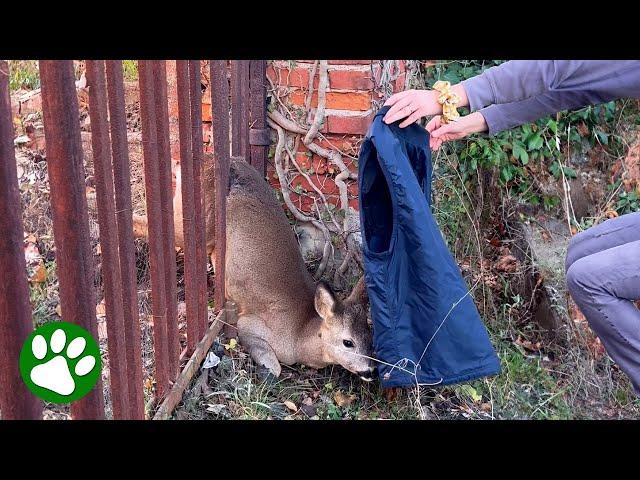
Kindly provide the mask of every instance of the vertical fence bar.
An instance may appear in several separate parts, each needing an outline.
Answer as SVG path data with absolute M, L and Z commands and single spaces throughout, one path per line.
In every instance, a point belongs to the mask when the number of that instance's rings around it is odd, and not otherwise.
M 249 106 L 248 62 L 241 60 L 235 60 L 231 62 L 231 93 L 232 115 L 232 155 L 243 157 L 249 161 L 247 148 L 248 144 L 248 128 L 249 120 L 248 116 Z
M 171 160 L 167 88 L 166 61 L 153 61 L 153 76 L 155 92 L 155 108 L 158 149 L 159 180 L 162 216 L 164 225 L 163 238 L 165 261 L 165 292 L 167 296 L 166 303 L 166 325 L 170 382 L 178 376 L 180 346 L 178 340 L 177 311 L 176 251 L 175 246 Z
M 168 391 L 169 385 L 169 352 L 167 344 L 167 327 L 166 286 L 164 258 L 164 228 L 162 210 L 157 134 L 153 71 L 153 61 L 139 60 L 138 65 L 140 92 L 140 103 L 144 164 L 145 186 L 148 226 L 150 274 L 152 293 L 152 310 L 153 324 L 156 396 L 158 400 L 162 399 Z
M 129 405 L 127 371 L 125 356 L 124 314 L 122 300 L 122 286 L 120 266 L 118 255 L 118 235 L 115 217 L 115 198 L 111 160 L 111 151 L 107 115 L 107 96 L 104 60 L 86 60 L 86 73 L 89 90 L 89 110 L 91 121 L 91 135 L 96 184 L 97 211 L 100 230 L 100 238 L 106 314 L 112 406 L 114 419 L 128 418 Z
M 206 221 L 203 191 L 203 165 L 204 152 L 202 126 L 202 100 L 201 77 L 201 65 L 200 60 L 190 60 L 189 65 L 190 91 L 192 130 L 192 146 L 194 181 L 194 217 L 195 229 L 197 233 L 196 244 L 198 268 L 198 315 L 199 315 L 197 336 L 198 340 L 203 337 L 207 328 L 208 319 L 207 310 L 207 265 L 208 261 L 206 253 Z
M 229 152 L 229 85 L 227 79 L 227 61 L 211 60 L 210 67 L 212 116 L 215 189 L 215 244 L 216 260 L 214 301 L 216 310 L 223 310 L 225 301 L 225 269 L 226 235 L 226 200 L 228 189 Z
M 198 309 L 199 294 L 198 285 L 198 261 L 196 240 L 198 234 L 195 229 L 194 175 L 193 166 L 191 110 L 189 74 L 189 60 L 176 60 L 176 76 L 178 111 L 178 120 L 180 155 L 183 223 L 184 245 L 184 270 L 187 336 L 187 351 L 189 356 L 193 352 L 200 339 L 198 322 L 199 318 Z
M 42 105 L 51 200 L 54 238 L 56 249 L 56 263 L 60 292 L 60 300 L 63 320 L 85 327 L 97 340 L 96 305 L 93 284 L 94 273 L 89 238 L 88 212 L 85 191 L 85 178 L 73 62 L 65 60 L 39 61 L 41 84 Z M 80 419 L 101 419 L 104 415 L 102 382 L 100 379 L 95 388 L 86 396 L 71 405 L 72 417 Z
M 144 403 L 142 373 L 141 340 L 137 295 L 137 283 L 132 222 L 132 205 L 124 91 L 123 65 L 121 60 L 108 60 L 106 64 L 106 69 L 110 126 L 113 169 L 113 178 L 115 190 L 116 215 L 118 234 L 118 248 L 122 285 L 122 292 L 125 344 L 125 355 L 127 368 L 129 403 L 129 419 L 144 419 Z
M 266 121 L 266 60 L 252 60 L 250 63 L 250 101 L 251 105 L 250 116 L 251 129 L 249 131 L 250 155 L 250 161 L 251 165 L 264 175 L 266 175 L 266 163 L 268 148 L 270 141 L 270 133 Z
M 22 345 L 33 328 L 23 245 L 23 236 L 22 211 L 17 176 L 17 170 L 14 152 L 12 116 L 9 89 L 9 74 L 7 62 L 0 60 L 0 269 L 5 280 L 0 281 L 0 412 L 4 420 L 20 419 L 33 420 L 42 418 L 42 404 L 27 388 L 21 378 L 19 367 L 19 356 Z

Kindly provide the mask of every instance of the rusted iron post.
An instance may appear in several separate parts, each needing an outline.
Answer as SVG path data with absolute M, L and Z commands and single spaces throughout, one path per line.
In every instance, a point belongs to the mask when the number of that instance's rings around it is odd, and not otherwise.
M 232 156 L 245 157 L 245 161 L 249 158 L 247 149 L 248 145 L 249 117 L 249 62 L 244 60 L 235 60 L 231 62 L 231 93 L 232 115 Z
M 227 61 L 211 60 L 210 65 L 212 116 L 215 188 L 215 248 L 216 258 L 214 302 L 216 310 L 223 310 L 225 301 L 225 263 L 226 241 L 226 199 L 228 191 L 229 151 L 229 85 L 227 79 Z
M 96 304 L 93 286 L 94 269 L 89 241 L 88 211 L 85 190 L 85 178 L 73 62 L 65 60 L 39 61 L 41 85 L 42 105 L 51 200 L 54 239 L 56 248 L 56 265 L 59 283 L 62 318 L 66 321 L 80 325 L 86 329 L 97 339 Z M 78 419 L 101 419 L 104 415 L 102 383 L 101 379 L 89 394 L 71 405 L 72 417 Z
M 200 60 L 190 60 L 189 65 L 192 134 L 192 146 L 194 181 L 194 219 L 196 234 L 196 245 L 198 272 L 198 329 L 197 338 L 202 338 L 208 326 L 207 303 L 208 298 L 207 291 L 207 265 L 208 261 L 206 253 L 206 223 L 203 190 L 203 166 L 204 152 L 202 126 L 202 111 L 201 64 Z
M 187 355 L 192 354 L 199 340 L 198 309 L 199 294 L 198 285 L 198 261 L 196 240 L 197 234 L 195 227 L 194 173 L 193 168 L 192 134 L 189 71 L 189 60 L 176 60 L 176 75 L 178 110 L 178 121 L 180 156 L 183 224 L 184 246 L 184 271 L 187 335 Z
M 124 91 L 123 65 L 121 60 L 108 60 L 106 64 L 106 69 L 114 185 L 115 191 L 116 216 L 118 235 L 118 250 L 121 275 L 125 344 L 125 355 L 127 368 L 129 403 L 129 419 L 144 419 L 144 404 L 142 370 L 141 339 L 137 293 L 137 284 L 132 219 L 132 205 Z
M 266 164 L 268 149 L 270 142 L 270 132 L 267 126 L 266 113 L 266 60 L 252 60 L 250 63 L 250 123 L 251 127 L 249 131 L 250 155 L 250 161 L 251 165 L 264 175 L 266 175 Z
M 139 60 L 138 65 L 140 92 L 140 106 L 144 164 L 146 205 L 148 224 L 150 275 L 152 294 L 152 306 L 156 393 L 156 399 L 162 399 L 169 390 L 169 376 L 170 368 L 167 335 L 167 315 L 164 243 L 163 237 L 165 225 L 163 223 L 158 150 L 155 99 L 153 72 L 153 61 Z
M 89 110 L 91 121 L 91 135 L 95 177 L 98 220 L 100 227 L 100 238 L 106 314 L 112 406 L 114 419 L 123 419 L 128 417 L 129 403 L 127 373 L 127 365 L 125 358 L 124 314 L 122 300 L 122 285 L 120 267 L 118 256 L 118 235 L 115 217 L 115 198 L 111 160 L 111 153 L 107 112 L 107 97 L 104 60 L 86 60 L 87 84 L 89 88 Z
M 23 234 L 22 213 L 13 140 L 13 128 L 9 88 L 9 72 L 7 62 L 0 60 L 0 268 L 5 280 L 0 281 L 0 412 L 4 420 L 22 419 L 31 420 L 42 418 L 42 406 L 40 401 L 28 390 L 21 377 L 19 369 L 19 356 L 22 345 L 33 328 L 23 244 Z
M 165 261 L 165 292 L 167 296 L 166 303 L 167 340 L 170 369 L 169 373 L 171 382 L 178 376 L 180 347 L 178 340 L 177 309 L 176 257 L 173 210 L 173 198 L 170 139 L 167 92 L 166 61 L 153 61 L 153 75 L 155 94 L 155 109 L 157 133 L 158 151 L 159 179 L 162 216 L 164 225 L 163 238 Z

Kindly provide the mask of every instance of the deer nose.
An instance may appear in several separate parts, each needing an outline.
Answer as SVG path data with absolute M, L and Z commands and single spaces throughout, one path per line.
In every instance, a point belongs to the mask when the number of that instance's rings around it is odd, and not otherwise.
M 373 380 L 374 377 L 377 372 L 377 368 L 375 367 L 370 367 L 369 369 L 364 371 L 358 372 L 358 374 L 362 380 L 369 382 Z

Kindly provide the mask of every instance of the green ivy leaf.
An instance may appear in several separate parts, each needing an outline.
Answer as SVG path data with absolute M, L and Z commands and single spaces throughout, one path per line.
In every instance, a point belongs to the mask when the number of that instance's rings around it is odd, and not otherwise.
M 529 156 L 527 152 L 524 147 L 524 145 L 519 142 L 514 142 L 513 147 L 513 153 L 515 158 L 520 160 L 523 165 L 527 165 L 529 160 Z
M 527 143 L 528 149 L 531 150 L 536 150 L 540 149 L 543 145 L 544 143 L 542 138 L 539 133 L 536 133 L 528 138 Z

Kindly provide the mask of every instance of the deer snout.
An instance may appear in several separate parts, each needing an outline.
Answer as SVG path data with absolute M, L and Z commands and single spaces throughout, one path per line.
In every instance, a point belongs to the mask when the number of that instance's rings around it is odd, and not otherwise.
M 363 380 L 369 382 L 373 380 L 377 374 L 377 367 L 372 366 L 367 370 L 361 371 L 357 373 L 360 377 Z

